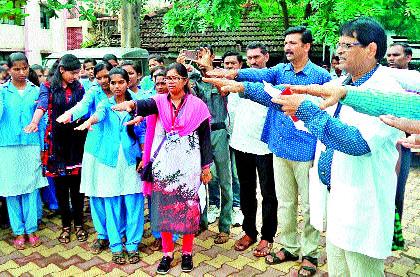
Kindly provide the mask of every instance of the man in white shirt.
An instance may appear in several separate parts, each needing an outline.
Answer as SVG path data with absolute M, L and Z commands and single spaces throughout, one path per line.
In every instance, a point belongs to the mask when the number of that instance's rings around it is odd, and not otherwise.
M 273 239 L 275 235 L 277 227 L 277 201 L 275 190 L 273 167 L 273 157 L 266 143 L 261 141 L 261 135 L 264 125 L 268 108 L 249 99 L 239 98 L 235 111 L 236 114 L 240 115 L 240 120 L 235 120 L 230 145 L 234 150 L 238 175 L 240 184 L 240 197 L 241 209 L 244 215 L 243 228 L 245 235 L 234 244 L 237 251 L 244 251 L 257 241 L 258 233 L 256 226 L 257 200 L 256 196 L 257 178 L 257 171 L 262 197 L 262 220 L 261 239 L 258 245 L 254 250 L 253 255 L 259 257 L 263 257 L 269 254 L 272 247 Z M 269 54 L 265 45 L 261 43 L 250 43 L 247 48 L 247 63 L 252 68 L 265 68 L 269 58 Z
M 283 110 L 290 114 L 294 114 L 304 122 L 309 131 L 317 137 L 318 141 L 314 167 L 310 173 L 310 193 L 311 223 L 319 229 L 323 227 L 323 213 L 327 205 L 327 255 L 329 276 L 384 276 L 384 260 L 390 255 L 393 235 L 396 185 L 397 178 L 395 168 L 398 158 L 398 152 L 395 146 L 397 141 L 403 134 L 398 130 L 388 126 L 375 117 L 360 113 L 347 106 L 338 105 L 330 108 L 326 113 L 320 110 L 318 106 L 301 95 L 282 96 L 274 102 L 281 104 Z M 402 88 L 386 68 L 378 65 L 378 61 L 386 54 L 386 35 L 381 25 L 371 18 L 360 18 L 346 23 L 341 27 L 337 53 L 340 59 L 340 67 L 349 73 L 349 77 L 335 80 L 330 83 L 344 83 L 366 89 L 377 89 L 403 92 Z M 320 191 L 325 191 L 328 186 L 329 192 L 327 197 L 320 196 Z

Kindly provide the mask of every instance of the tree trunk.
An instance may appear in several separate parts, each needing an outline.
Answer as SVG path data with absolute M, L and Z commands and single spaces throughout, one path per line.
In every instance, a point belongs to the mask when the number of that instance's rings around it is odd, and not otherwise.
M 288 9 L 287 5 L 286 0 L 280 0 L 279 3 L 282 9 L 283 16 L 283 20 L 284 28 L 285 30 L 290 27 L 289 16 Z
M 304 19 L 305 19 L 309 18 L 312 14 L 312 6 L 310 1 L 308 1 L 308 2 L 305 9 Z
M 141 17 L 140 17 L 142 5 L 142 0 L 136 0 L 132 1 L 122 0 L 121 5 L 120 15 L 121 31 L 121 47 L 125 48 L 134 47 L 141 47 L 140 34 L 140 29 Z

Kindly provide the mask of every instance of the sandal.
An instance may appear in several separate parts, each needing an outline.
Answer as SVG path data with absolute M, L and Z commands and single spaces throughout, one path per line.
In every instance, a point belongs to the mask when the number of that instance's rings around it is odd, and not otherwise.
M 237 251 L 244 251 L 250 247 L 250 246 L 256 242 L 256 240 L 245 234 L 244 236 L 235 242 L 234 249 Z
M 135 264 L 139 262 L 140 260 L 140 255 L 138 251 L 129 251 L 127 252 L 128 256 L 128 260 L 130 264 Z
M 18 250 L 24 250 L 25 248 L 25 240 L 24 236 L 18 236 L 14 239 L 13 243 L 14 247 Z
M 123 252 L 114 252 L 116 253 L 112 253 L 112 261 L 117 264 L 120 265 L 126 264 L 126 261 L 125 256 Z
M 269 242 L 266 240 L 261 240 L 256 248 L 254 249 L 253 254 L 256 257 L 263 257 L 268 256 L 272 248 L 273 244 Z
M 223 244 L 227 242 L 228 242 L 229 238 L 229 234 L 223 232 L 219 232 L 221 233 L 218 233 L 214 239 L 214 243 L 217 244 Z
M 312 264 L 312 265 L 309 266 L 309 265 L 304 266 L 304 265 L 301 266 L 298 272 L 298 276 L 301 277 L 307 277 L 316 275 L 318 263 L 318 259 L 313 257 L 307 256 L 303 256 L 302 259 L 302 261 L 306 261 Z M 302 271 L 303 270 L 304 270 L 308 272 L 307 274 L 303 274 Z
M 158 238 L 153 241 L 153 242 L 149 247 L 150 250 L 154 251 L 158 251 L 162 249 L 162 239 L 160 238 Z
M 38 236 L 34 234 L 30 234 L 29 237 L 29 242 L 31 245 L 31 246 L 35 248 L 36 247 L 40 246 L 42 243 L 39 237 L 40 236 Z
M 96 240 L 95 240 L 93 244 L 92 244 L 90 248 L 92 253 L 95 254 L 99 254 L 103 251 L 107 249 L 109 246 L 109 241 L 104 239 L 98 239 Z
M 75 226 L 75 231 L 77 240 L 80 242 L 85 242 L 88 238 L 88 232 L 85 230 L 84 230 L 83 226 Z
M 285 248 L 281 248 L 279 252 L 282 252 L 284 256 L 284 258 L 282 259 L 274 252 L 269 253 L 266 257 L 265 260 L 266 264 L 272 265 L 279 264 L 285 262 L 292 261 L 296 261 L 300 258 L 297 256 L 292 255 L 289 251 L 288 252 Z
M 70 236 L 71 228 L 69 227 L 64 227 L 63 226 L 62 231 L 58 238 L 58 241 L 63 244 L 68 244 L 70 241 Z

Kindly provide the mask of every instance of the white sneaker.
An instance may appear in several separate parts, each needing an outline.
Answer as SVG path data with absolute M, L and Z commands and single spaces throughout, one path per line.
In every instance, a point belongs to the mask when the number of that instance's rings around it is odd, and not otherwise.
M 234 227 L 238 227 L 242 225 L 244 217 L 240 208 L 238 207 L 233 207 L 232 214 L 232 224 Z
M 207 215 L 208 223 L 211 224 L 215 222 L 220 215 L 220 209 L 215 205 L 209 205 L 208 209 L 207 210 Z

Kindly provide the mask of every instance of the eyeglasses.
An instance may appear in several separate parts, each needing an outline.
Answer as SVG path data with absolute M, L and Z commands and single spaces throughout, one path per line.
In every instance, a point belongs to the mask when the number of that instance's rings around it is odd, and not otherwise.
M 164 78 L 165 82 L 177 82 L 181 80 L 186 79 L 185 77 L 172 76 L 168 76 Z
M 353 43 L 337 43 L 336 45 L 336 49 L 340 48 L 339 47 L 346 51 L 355 46 L 358 46 L 363 45 L 359 42 L 355 42 Z

